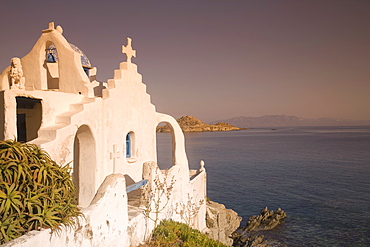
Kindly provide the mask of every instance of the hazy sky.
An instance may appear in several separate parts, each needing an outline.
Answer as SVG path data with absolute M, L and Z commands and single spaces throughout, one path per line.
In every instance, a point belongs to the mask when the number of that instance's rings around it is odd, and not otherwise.
M 29 52 L 38 38 L 51 21 L 63 27 L 65 36 L 69 42 L 78 46 L 98 69 L 98 81 L 105 81 L 113 77 L 113 72 L 126 57 L 121 52 L 121 46 L 126 44 L 126 37 L 131 37 L 133 47 L 137 52 L 137 57 L 131 60 L 137 65 L 157 110 L 175 116 L 192 115 L 206 122 L 237 116 L 259 116 L 273 114 L 294 115 L 307 118 L 325 117 L 370 120 L 370 0 L 364 0 L 167 0 L 128 1 L 120 0 L 83 0 L 43 1 L 18 0 L 0 2 L 0 71 L 6 68 L 14 56 L 22 57 Z

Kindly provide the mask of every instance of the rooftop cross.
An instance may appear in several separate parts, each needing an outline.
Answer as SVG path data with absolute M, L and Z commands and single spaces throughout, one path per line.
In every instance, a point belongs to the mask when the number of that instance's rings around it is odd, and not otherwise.
M 49 25 L 48 29 L 54 29 L 54 22 L 50 22 Z
M 50 32 L 54 30 L 55 30 L 54 22 L 50 22 L 48 25 L 48 29 L 46 29 L 42 30 L 43 33 Z
M 122 45 L 122 53 L 125 54 L 126 54 L 127 58 L 127 63 L 131 63 L 131 59 L 132 57 L 136 57 L 136 50 L 134 50 L 133 51 L 132 46 L 131 44 L 132 40 L 131 38 L 127 38 L 127 46 Z

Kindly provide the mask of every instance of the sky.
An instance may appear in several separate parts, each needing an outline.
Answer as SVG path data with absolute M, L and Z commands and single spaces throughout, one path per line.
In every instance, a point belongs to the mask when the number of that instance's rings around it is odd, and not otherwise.
M 292 115 L 305 118 L 340 118 L 356 120 L 370 120 L 370 0 L 145 0 L 126 1 L 122 0 L 66 0 L 62 1 L 50 0 L 1 1 L 0 30 L 0 71 L 9 66 L 11 57 L 23 57 L 29 52 L 50 21 L 62 26 L 64 37 L 71 43 L 79 47 L 87 56 L 93 66 L 98 68 L 97 79 L 104 82 L 113 77 L 113 71 L 127 58 L 120 52 L 128 37 L 132 38 L 132 45 L 138 56 L 131 61 L 136 64 L 154 104 L 158 112 L 170 114 L 176 118 L 187 115 L 193 115 L 206 123 L 238 116 L 256 117 L 266 115 Z

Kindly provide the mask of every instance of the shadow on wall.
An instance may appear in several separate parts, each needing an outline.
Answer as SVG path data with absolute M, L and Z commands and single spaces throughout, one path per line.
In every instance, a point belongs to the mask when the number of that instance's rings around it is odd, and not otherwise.
M 128 200 L 128 205 L 136 207 L 139 207 L 140 205 L 141 191 L 143 190 L 139 189 L 137 189 L 132 191 L 127 194 Z M 135 182 L 129 175 L 125 174 L 124 176 L 126 181 L 126 187 L 128 187 L 130 185 L 135 184 Z
M 96 147 L 95 140 L 92 133 L 90 128 L 86 125 L 79 126 L 79 128 L 75 136 L 74 142 L 73 155 L 74 159 L 73 164 L 73 180 L 76 186 L 78 195 L 78 203 L 82 208 L 87 207 L 90 203 L 94 196 L 96 191 L 95 186 L 96 178 L 95 180 L 96 162 Z

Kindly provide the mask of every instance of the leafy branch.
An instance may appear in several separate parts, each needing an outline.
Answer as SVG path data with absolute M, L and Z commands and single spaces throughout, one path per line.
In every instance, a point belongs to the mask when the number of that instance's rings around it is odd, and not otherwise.
M 173 186 L 175 182 L 174 177 L 168 182 L 165 178 L 162 182 L 158 174 L 158 170 L 156 170 L 155 176 L 153 180 L 146 184 L 142 190 L 141 203 L 143 207 L 143 212 L 145 216 L 154 222 L 155 228 L 159 222 L 159 215 L 167 206 L 170 200 L 173 190 Z
M 204 200 L 200 200 L 199 203 L 193 202 L 193 198 L 188 194 L 188 199 L 186 203 L 183 202 L 183 201 L 175 203 L 175 212 L 180 215 L 181 218 L 187 225 L 192 226 L 192 221 L 198 214 L 202 204 L 204 203 Z

